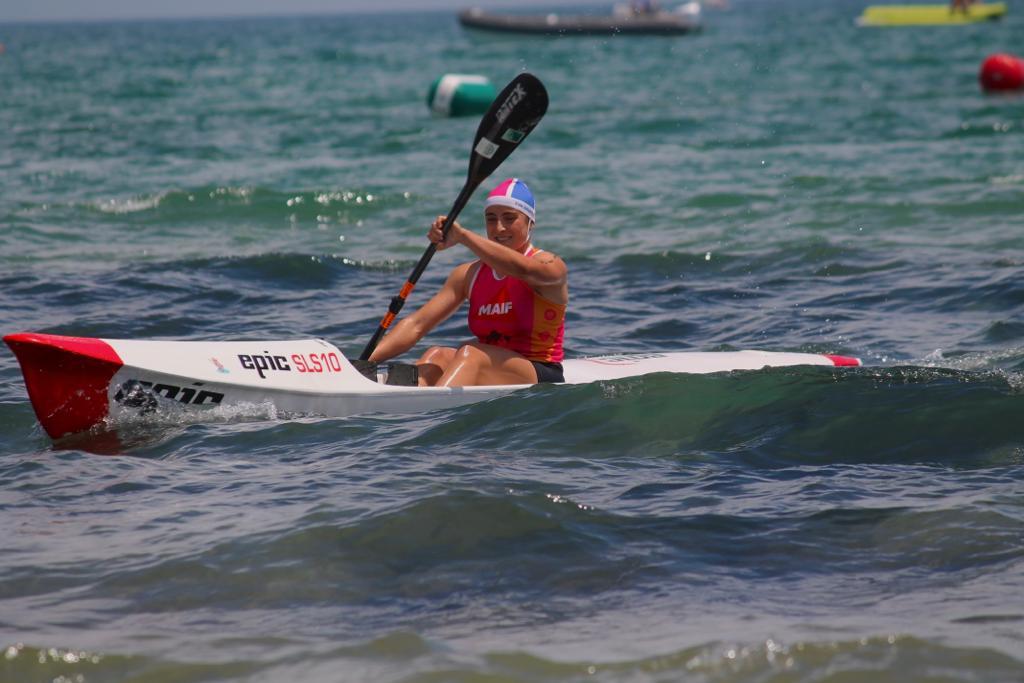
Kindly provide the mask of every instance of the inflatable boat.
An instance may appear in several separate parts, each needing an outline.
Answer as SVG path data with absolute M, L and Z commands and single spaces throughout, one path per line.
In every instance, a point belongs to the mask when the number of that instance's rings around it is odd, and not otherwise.
M 458 15 L 459 22 L 466 28 L 496 32 L 556 36 L 569 35 L 679 35 L 700 31 L 701 26 L 699 17 L 689 13 L 663 11 L 647 14 L 616 13 L 612 15 L 561 15 L 557 14 L 535 15 L 501 14 L 489 13 L 477 8 L 462 10 Z

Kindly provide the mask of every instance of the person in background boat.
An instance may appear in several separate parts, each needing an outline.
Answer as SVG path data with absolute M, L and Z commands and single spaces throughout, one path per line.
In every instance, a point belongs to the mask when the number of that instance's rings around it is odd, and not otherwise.
M 953 13 L 958 11 L 964 14 L 968 14 L 970 5 L 976 1 L 974 0 L 951 0 L 950 12 Z
M 657 13 L 659 9 L 656 0 L 631 0 L 630 5 L 633 14 L 637 16 L 652 14 Z
M 445 215 L 435 218 L 427 235 L 440 251 L 461 245 L 470 250 L 478 259 L 455 267 L 438 293 L 414 313 L 401 319 L 380 343 L 369 360 L 382 362 L 406 352 L 468 300 L 470 331 L 477 337 L 456 348 L 435 346 L 428 349 L 417 362 L 421 386 L 454 386 L 545 383 L 565 381 L 562 372 L 564 321 L 569 295 L 566 263 L 555 254 L 533 247 L 531 239 L 536 219 L 536 202 L 527 184 L 517 178 L 508 178 L 493 189 L 485 201 L 486 238 L 453 223 L 445 240 L 441 240 Z

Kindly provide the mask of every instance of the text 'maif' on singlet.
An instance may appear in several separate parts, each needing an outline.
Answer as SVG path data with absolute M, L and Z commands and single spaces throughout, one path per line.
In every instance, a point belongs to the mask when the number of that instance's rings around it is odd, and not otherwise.
M 470 307 L 468 319 L 471 332 L 483 343 L 510 349 L 533 361 L 550 362 L 561 362 L 564 356 L 563 349 L 565 305 L 555 303 L 541 296 L 521 280 L 496 274 L 490 266 L 481 262 L 470 285 L 469 301 Z M 525 256 L 532 257 L 540 251 L 531 247 Z

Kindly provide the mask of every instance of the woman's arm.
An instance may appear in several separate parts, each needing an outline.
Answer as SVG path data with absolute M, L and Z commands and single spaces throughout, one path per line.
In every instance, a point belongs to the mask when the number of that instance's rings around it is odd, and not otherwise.
M 557 255 L 547 252 L 536 258 L 529 257 L 514 250 L 461 227 L 456 222 L 452 227 L 450 234 L 456 232 L 459 242 L 471 250 L 475 255 L 500 273 L 522 280 L 534 288 L 544 288 L 564 283 L 567 278 L 567 269 L 564 262 Z
M 456 267 L 450 274 L 443 286 L 429 301 L 416 311 L 398 321 L 382 340 L 371 355 L 369 360 L 375 362 L 388 360 L 404 353 L 410 349 L 435 327 L 453 314 L 466 298 L 467 280 L 472 263 L 467 263 Z
M 563 260 L 553 253 L 545 252 L 535 257 L 528 257 L 511 248 L 490 240 L 464 228 L 457 222 L 453 223 L 444 242 L 440 241 L 440 228 L 445 218 L 441 215 L 435 221 L 428 237 L 437 244 L 440 250 L 446 249 L 456 244 L 462 244 L 472 251 L 477 257 L 498 272 L 526 282 L 529 286 L 547 298 L 559 303 L 567 303 L 568 298 L 567 285 L 567 268 Z

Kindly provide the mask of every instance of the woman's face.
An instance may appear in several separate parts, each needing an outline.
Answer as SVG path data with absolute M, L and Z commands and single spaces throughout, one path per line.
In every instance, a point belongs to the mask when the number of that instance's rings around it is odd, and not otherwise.
M 486 208 L 484 215 L 488 239 L 520 252 L 524 251 L 529 243 L 532 223 L 526 215 L 514 208 L 497 205 Z

